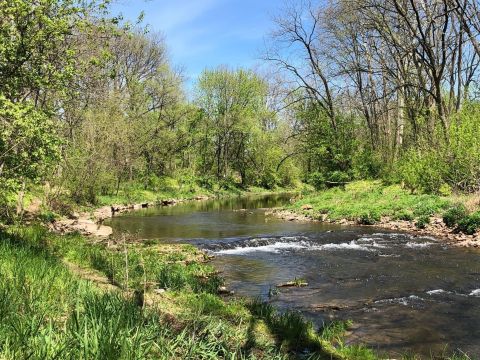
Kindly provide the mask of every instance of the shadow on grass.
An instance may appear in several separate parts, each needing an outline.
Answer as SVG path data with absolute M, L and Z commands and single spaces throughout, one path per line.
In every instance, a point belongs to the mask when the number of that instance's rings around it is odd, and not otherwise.
M 318 332 L 314 329 L 313 323 L 305 319 L 302 314 L 296 311 L 287 311 L 283 313 L 278 312 L 272 305 L 258 300 L 254 300 L 247 306 L 253 316 L 251 320 L 247 334 L 247 341 L 244 350 L 246 355 L 250 354 L 251 349 L 255 347 L 261 332 L 262 325 L 267 328 L 265 330 L 272 334 L 279 346 L 284 349 L 290 352 L 300 354 L 310 353 L 309 359 L 346 359 L 339 354 L 331 343 L 322 337 L 322 331 Z

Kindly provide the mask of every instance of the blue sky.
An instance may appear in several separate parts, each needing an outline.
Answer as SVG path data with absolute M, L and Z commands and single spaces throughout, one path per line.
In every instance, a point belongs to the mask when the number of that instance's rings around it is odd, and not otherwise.
M 203 69 L 223 65 L 227 65 L 234 68 L 239 67 L 255 67 L 264 45 L 264 38 L 272 28 L 272 16 L 276 14 L 282 4 L 282 0 L 118 0 L 113 7 L 113 13 L 122 13 L 125 19 L 134 21 L 143 10 L 145 14 L 144 23 L 149 25 L 152 30 L 162 32 L 165 36 L 170 55 L 174 65 L 183 66 L 190 83 L 196 79 Z

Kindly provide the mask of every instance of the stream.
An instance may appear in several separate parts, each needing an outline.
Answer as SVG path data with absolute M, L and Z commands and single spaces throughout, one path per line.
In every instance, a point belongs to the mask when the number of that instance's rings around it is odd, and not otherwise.
M 287 194 L 279 195 L 257 196 L 184 203 L 176 206 L 145 209 L 113 218 L 109 224 L 117 232 L 137 233 L 141 239 L 157 239 L 166 243 L 190 243 L 215 255 L 213 265 L 222 271 L 228 288 L 241 296 L 260 297 L 281 309 L 299 310 L 319 327 L 332 320 L 353 320 L 354 326 L 346 338 L 349 343 L 363 343 L 386 356 L 416 353 L 428 358 L 432 355 L 461 351 L 469 354 L 472 359 L 480 358 L 480 250 L 451 248 L 433 237 L 423 237 L 371 227 L 357 227 L 326 224 L 289 222 L 265 215 L 266 208 L 285 205 L 291 197 Z M 278 284 L 296 278 L 305 279 L 309 285 L 302 288 L 281 288 L 278 294 L 269 297 L 269 292 Z

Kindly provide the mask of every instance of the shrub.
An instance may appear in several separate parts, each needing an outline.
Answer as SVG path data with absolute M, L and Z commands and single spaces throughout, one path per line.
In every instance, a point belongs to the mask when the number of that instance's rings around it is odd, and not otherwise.
M 375 179 L 379 177 L 381 173 L 383 165 L 384 165 L 381 158 L 379 154 L 370 149 L 364 149 L 357 152 L 353 155 L 352 162 L 352 171 L 355 179 Z
M 478 228 L 479 230 L 480 226 L 480 211 L 478 211 L 466 217 L 465 217 L 458 222 L 458 229 L 466 234 L 471 235 L 475 234 Z
M 326 180 L 324 174 L 320 172 L 315 172 L 311 174 L 307 180 L 307 183 L 311 185 L 317 190 L 321 190 L 325 189 L 326 185 Z
M 438 190 L 438 193 L 443 196 L 448 196 L 452 195 L 452 187 L 446 183 L 443 183 Z
M 416 150 L 412 150 L 405 153 L 399 164 L 398 168 L 399 180 L 404 182 L 405 186 L 413 192 L 429 193 L 438 194 L 440 189 L 445 183 L 445 173 L 447 166 L 441 153 L 427 150 L 423 151 Z
M 417 220 L 415 224 L 415 226 L 419 229 L 425 229 L 426 227 L 430 222 L 430 217 L 425 215 L 424 216 L 420 216 Z
M 413 215 L 418 217 L 427 216 L 431 216 L 435 214 L 438 210 L 438 206 L 435 202 L 431 201 L 424 201 L 426 202 L 421 202 L 415 206 L 413 213 Z
M 396 214 L 395 218 L 399 220 L 408 221 L 412 221 L 414 218 L 414 216 L 412 212 L 410 211 L 404 211 L 406 210 L 402 211 L 397 214 Z
M 467 216 L 467 211 L 464 205 L 462 204 L 457 204 L 447 209 L 443 215 L 443 221 L 447 227 L 452 228 L 453 228 L 457 225 L 459 221 Z
M 215 177 L 207 175 L 199 177 L 198 176 L 197 183 L 202 188 L 213 191 L 216 184 L 216 180 Z
M 373 212 L 367 212 L 362 214 L 361 214 L 357 221 L 359 224 L 364 225 L 373 225 L 380 221 L 380 214 Z
M 327 185 L 334 186 L 344 185 L 344 183 L 349 181 L 350 180 L 350 176 L 346 172 L 340 171 L 334 171 L 328 174 L 328 180 Z

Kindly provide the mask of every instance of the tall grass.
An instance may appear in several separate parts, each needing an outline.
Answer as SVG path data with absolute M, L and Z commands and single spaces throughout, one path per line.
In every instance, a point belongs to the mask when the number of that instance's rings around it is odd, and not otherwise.
M 369 360 L 377 358 L 371 350 L 357 345 L 345 345 L 342 338 L 349 324 L 334 323 L 318 331 L 296 311 L 278 312 L 272 305 L 256 301 L 237 300 L 225 301 L 214 293 L 222 281 L 208 265 L 190 261 L 199 254 L 191 247 L 182 247 L 179 254 L 171 257 L 171 252 L 162 252 L 158 245 L 144 246 L 130 244 L 130 290 L 141 289 L 142 281 L 154 280 L 154 286 L 170 289 L 152 306 L 139 306 L 137 298 L 121 290 L 128 285 L 122 282 L 124 252 L 119 248 L 87 243 L 85 239 L 78 236 L 61 237 L 49 234 L 40 226 L 26 228 L 16 227 L 0 234 L 0 359 L 258 359 L 348 359 Z M 71 273 L 64 263 L 64 259 L 95 268 L 119 281 L 120 285 L 118 292 L 104 289 Z
M 7 359 L 235 359 L 286 359 L 290 357 L 271 344 L 256 348 L 257 353 L 247 353 L 243 347 L 243 340 L 246 327 L 243 318 L 247 313 L 240 304 L 228 305 L 218 297 L 205 291 L 213 289 L 213 285 L 195 288 L 194 279 L 205 270 L 200 266 L 189 266 L 189 286 L 172 298 L 164 298 L 165 305 L 170 310 L 177 304 L 180 309 L 176 318 L 158 311 L 157 307 L 145 308 L 138 306 L 136 299 L 121 292 L 105 292 L 90 282 L 80 279 L 69 271 L 58 255 L 63 252 L 74 258 L 79 255 L 75 253 L 84 247 L 80 244 L 73 246 L 61 244 L 62 240 L 71 241 L 72 237 L 52 239 L 41 227 L 14 228 L 8 233 L 0 232 L 0 320 L 0 359 Z M 86 264 L 100 255 L 102 250 L 93 248 L 82 261 Z M 56 249 L 56 255 L 51 252 L 52 248 Z M 197 294 L 190 292 L 197 289 Z

